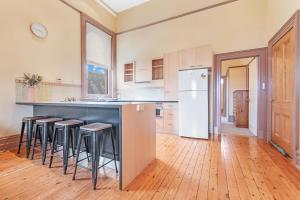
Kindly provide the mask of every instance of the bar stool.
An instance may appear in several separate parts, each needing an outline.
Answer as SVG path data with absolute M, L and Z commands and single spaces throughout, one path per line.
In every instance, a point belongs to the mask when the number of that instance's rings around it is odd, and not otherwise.
M 55 122 L 54 127 L 53 139 L 52 144 L 51 155 L 50 159 L 49 168 L 51 168 L 53 160 L 54 153 L 60 152 L 55 149 L 57 149 L 58 137 L 58 132 L 61 131 L 63 132 L 63 164 L 64 174 L 66 174 L 68 165 L 69 151 L 69 143 L 71 140 L 72 152 L 73 156 L 75 155 L 74 150 L 75 144 L 75 133 L 84 123 L 83 121 L 77 120 L 67 120 L 65 121 Z
M 95 191 L 97 182 L 98 169 L 105 166 L 106 165 L 111 162 L 114 161 L 115 165 L 116 173 L 118 173 L 116 161 L 116 157 L 114 141 L 113 136 L 113 129 L 111 124 L 97 123 L 92 123 L 94 124 L 90 124 L 83 126 L 81 126 L 80 129 L 77 146 L 77 149 L 75 165 L 73 176 L 73 180 L 76 180 L 75 179 L 78 163 L 85 159 L 83 159 L 79 161 L 79 157 L 81 144 L 83 136 L 84 137 L 90 137 L 91 139 L 92 153 L 91 151 L 92 157 L 92 176 L 93 188 Z M 113 159 L 112 159 L 101 166 L 99 167 L 99 158 L 102 154 L 104 145 L 105 137 L 105 136 L 108 130 L 111 137 L 111 139 L 113 150 Z M 102 136 L 102 145 L 101 143 L 99 147 L 99 136 Z
M 30 153 L 32 137 L 33 137 L 33 127 L 35 126 L 36 120 L 43 119 L 47 117 L 45 116 L 34 116 L 30 117 L 24 117 L 22 120 L 22 122 L 20 136 L 18 148 L 17 154 L 21 153 L 20 152 L 22 143 L 26 142 L 26 158 L 28 158 Z M 23 141 L 24 134 L 25 128 L 26 127 L 27 138 L 26 141 Z
M 43 166 L 45 164 L 48 141 L 52 142 L 51 141 L 51 136 L 49 133 L 50 128 L 52 133 L 53 133 L 53 127 L 55 123 L 56 122 L 64 120 L 61 118 L 45 118 L 47 119 L 42 119 L 36 120 L 35 133 L 36 133 L 33 150 L 32 157 L 31 159 L 33 159 L 35 153 L 36 145 L 37 138 L 40 137 L 42 144 L 41 142 L 42 150 L 42 162 Z

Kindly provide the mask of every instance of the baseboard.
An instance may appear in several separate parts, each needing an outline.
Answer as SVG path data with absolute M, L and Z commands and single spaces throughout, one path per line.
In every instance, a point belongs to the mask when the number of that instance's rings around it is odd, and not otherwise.
M 13 135 L 2 137 L 0 137 L 0 151 L 5 151 L 17 149 L 20 136 L 19 134 L 15 134 L 17 135 Z M 26 137 L 24 134 L 24 138 Z
M 299 170 L 300 170 L 300 151 L 299 149 L 296 153 L 296 165 Z

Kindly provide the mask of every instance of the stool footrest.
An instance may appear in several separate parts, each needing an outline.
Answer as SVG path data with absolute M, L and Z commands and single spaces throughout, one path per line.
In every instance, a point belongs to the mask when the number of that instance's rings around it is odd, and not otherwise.
M 82 161 L 92 157 L 93 156 L 87 156 L 87 157 L 82 159 L 77 162 L 78 163 Z
M 99 169 L 103 167 L 113 161 L 115 160 L 113 159 L 111 159 L 111 160 L 107 162 L 99 167 L 97 168 Z

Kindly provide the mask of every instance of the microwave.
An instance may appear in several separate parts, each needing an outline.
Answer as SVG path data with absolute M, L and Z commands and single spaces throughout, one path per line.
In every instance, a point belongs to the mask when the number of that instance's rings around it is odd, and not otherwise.
M 163 116 L 163 107 L 162 103 L 157 103 L 156 106 L 156 117 L 158 118 L 162 118 Z

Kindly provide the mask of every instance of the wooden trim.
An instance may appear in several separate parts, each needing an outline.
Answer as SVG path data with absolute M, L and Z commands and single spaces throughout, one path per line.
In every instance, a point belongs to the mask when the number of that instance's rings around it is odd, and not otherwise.
M 223 79 L 223 116 L 221 112 L 221 116 L 225 117 L 226 115 L 227 117 L 227 75 L 223 76 L 220 77 Z M 226 75 L 228 71 L 227 69 L 226 73 Z
M 253 49 L 241 51 L 225 53 L 215 55 L 213 72 L 214 76 L 214 83 L 215 87 L 214 94 L 214 118 L 213 123 L 214 129 L 214 133 L 220 133 L 221 127 L 221 114 L 220 97 L 221 91 L 220 93 L 221 71 L 222 61 L 234 59 L 244 58 L 251 57 L 258 57 L 258 98 L 258 115 L 257 119 L 258 123 L 258 131 L 257 135 L 259 139 L 260 138 L 266 139 L 267 135 L 267 125 L 266 127 L 267 121 L 266 111 L 267 87 L 267 48 L 256 48 L 258 49 Z M 265 89 L 263 89 L 263 85 L 265 85 Z
M 297 151 L 299 147 L 299 92 L 300 86 L 299 88 L 300 80 L 300 39 L 300 11 L 298 10 L 280 29 L 271 39 L 268 44 L 268 81 L 269 88 L 268 88 L 267 111 L 267 115 L 268 119 L 267 126 L 267 140 L 271 142 L 272 129 L 272 125 L 271 121 L 272 117 L 272 108 L 271 104 L 272 98 L 272 73 L 272 47 L 289 31 L 294 28 L 295 30 L 295 59 L 294 78 L 295 82 L 294 83 L 294 98 L 293 103 L 294 101 L 293 107 L 294 107 L 292 117 L 292 154 L 294 164 L 296 165 L 300 163 L 300 159 L 297 155 Z
M 86 82 L 85 84 L 85 77 L 86 59 L 86 42 L 85 38 L 86 34 L 86 23 L 89 23 L 103 31 L 112 37 L 111 45 L 112 49 L 112 54 L 111 52 L 112 58 L 111 62 L 112 64 L 111 68 L 111 72 L 109 75 L 109 80 L 111 80 L 112 81 L 108 81 L 108 95 L 109 97 L 113 97 L 115 93 L 116 89 L 116 34 L 108 29 L 100 23 L 87 15 L 83 13 L 81 13 L 81 73 L 82 93 L 82 98 L 90 98 L 85 95 Z
M 77 84 L 64 83 L 54 82 L 42 82 L 39 84 L 44 85 L 55 86 L 70 87 L 76 87 L 81 88 L 81 85 Z M 24 81 L 19 79 L 17 79 L 16 78 L 15 83 L 22 84 L 24 83 Z
M 139 26 L 122 31 L 117 33 L 117 35 L 119 35 L 130 32 L 145 28 L 152 26 L 169 21 L 183 17 L 200 12 L 212 9 L 218 7 L 235 2 L 240 0 L 229 0 L 219 3 L 215 4 L 202 8 L 198 9 L 188 12 L 174 16 L 164 19 L 154 22 L 150 23 L 145 25 Z
M 60 1 L 74 10 L 80 13 L 81 13 L 83 12 L 73 6 L 67 2 L 63 0 L 58 0 Z
M 13 135 L 2 137 L 0 139 L 0 152 L 3 151 L 7 151 L 17 149 L 20 136 L 19 134 L 15 134 L 17 135 Z M 26 138 L 26 136 L 24 133 L 24 138 Z

